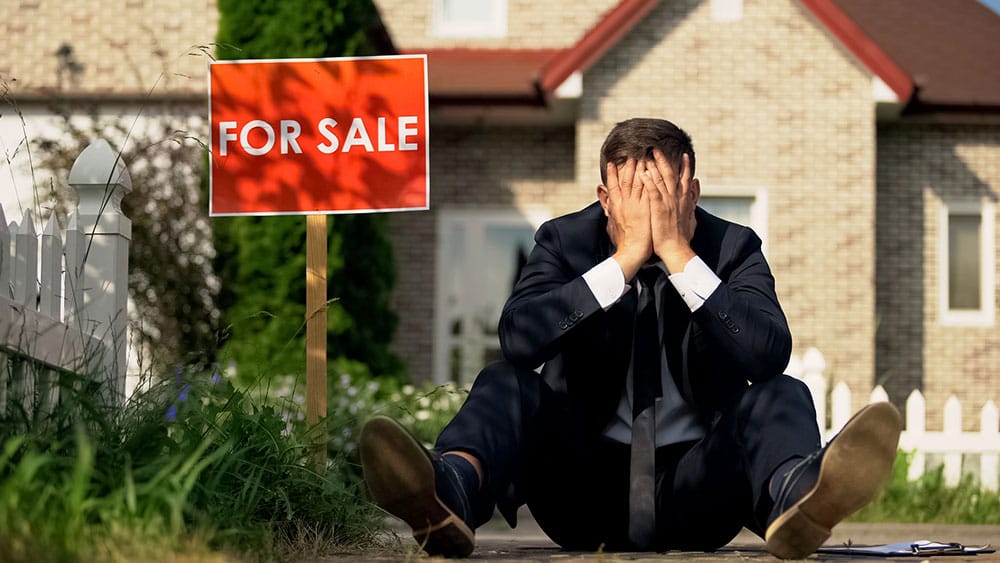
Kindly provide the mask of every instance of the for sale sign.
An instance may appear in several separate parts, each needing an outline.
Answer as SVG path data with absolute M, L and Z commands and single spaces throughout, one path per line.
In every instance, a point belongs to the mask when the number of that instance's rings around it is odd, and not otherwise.
M 318 59 L 222 61 L 210 63 L 209 94 L 211 131 L 210 212 L 212 216 L 347 213 L 428 209 L 429 201 L 426 56 L 420 55 L 382 57 Z

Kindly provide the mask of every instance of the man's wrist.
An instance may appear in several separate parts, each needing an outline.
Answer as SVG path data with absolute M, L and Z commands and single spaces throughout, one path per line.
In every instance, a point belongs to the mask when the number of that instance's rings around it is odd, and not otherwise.
M 663 261 L 669 272 L 674 273 L 682 272 L 689 261 L 696 256 L 690 245 L 686 244 L 676 244 L 667 246 L 663 249 L 657 252 L 657 256 Z
M 648 258 L 648 256 L 644 257 L 639 253 L 627 251 L 623 249 L 615 252 L 612 257 L 618 264 L 621 269 L 627 283 L 631 281 Z

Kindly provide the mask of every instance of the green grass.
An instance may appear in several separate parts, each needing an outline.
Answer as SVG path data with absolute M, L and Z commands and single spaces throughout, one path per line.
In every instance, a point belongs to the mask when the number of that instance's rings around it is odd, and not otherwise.
M 278 561 L 318 555 L 345 546 L 371 545 L 382 528 L 380 512 L 364 500 L 363 486 L 348 453 L 333 451 L 323 474 L 313 470 L 305 429 L 296 419 L 295 405 L 263 405 L 227 382 L 206 374 L 185 373 L 157 385 L 135 397 L 125 408 L 101 406 L 95 386 L 72 376 L 62 375 L 60 404 L 49 415 L 29 417 L 15 409 L 0 418 L 0 549 L 5 561 L 168 560 L 187 554 L 197 560 L 211 558 L 216 551 L 244 560 Z
M 945 484 L 941 467 L 926 473 L 916 481 L 908 482 L 907 475 L 911 456 L 904 452 L 900 452 L 894 465 L 891 480 L 879 496 L 870 504 L 852 517 L 852 521 L 867 522 L 899 522 L 965 524 L 1000 524 L 1000 493 L 983 491 L 973 479 L 966 477 L 956 487 L 949 487 Z

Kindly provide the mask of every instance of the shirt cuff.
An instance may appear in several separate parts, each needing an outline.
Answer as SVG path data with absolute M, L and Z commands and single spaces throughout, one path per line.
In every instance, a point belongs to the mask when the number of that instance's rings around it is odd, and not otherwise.
M 703 261 L 700 257 L 694 256 L 685 266 L 683 271 L 669 276 L 670 281 L 693 313 L 701 306 L 722 282 L 718 277 Z
M 608 258 L 584 273 L 582 277 L 601 307 L 606 310 L 619 300 L 626 290 L 625 278 L 620 266 L 614 258 Z

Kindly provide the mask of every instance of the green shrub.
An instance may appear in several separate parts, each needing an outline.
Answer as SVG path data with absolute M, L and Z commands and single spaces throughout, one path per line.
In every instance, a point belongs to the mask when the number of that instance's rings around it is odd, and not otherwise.
M 417 387 L 392 379 L 386 380 L 361 377 L 344 374 L 331 387 L 328 411 L 328 427 L 331 438 L 331 452 L 355 453 L 357 444 L 356 440 L 362 424 L 375 415 L 385 415 L 396 419 L 413 433 L 427 446 L 431 446 L 439 433 L 454 416 L 468 394 L 468 389 L 449 383 L 439 385 L 427 384 Z
M 363 371 L 347 369 L 328 383 L 326 425 L 328 433 L 329 458 L 345 458 L 355 463 L 360 429 L 367 420 L 376 415 L 385 415 L 396 419 L 417 436 L 429 448 L 440 432 L 456 413 L 468 394 L 468 389 L 449 383 L 439 385 L 429 384 L 415 386 L 393 378 L 366 376 Z M 305 388 L 299 379 L 291 376 L 274 376 L 266 380 L 266 386 L 255 389 L 256 397 L 273 404 L 291 403 L 297 406 L 305 404 Z M 305 431 L 303 410 L 296 410 L 295 419 L 287 421 Z
M 890 482 L 873 502 L 853 516 L 851 520 L 866 522 L 926 522 L 956 524 L 1000 524 L 1000 494 L 982 490 L 972 478 L 966 475 L 956 487 L 950 487 L 945 484 L 942 466 L 928 472 L 912 483 L 907 477 L 912 454 L 900 451 L 897 457 Z

